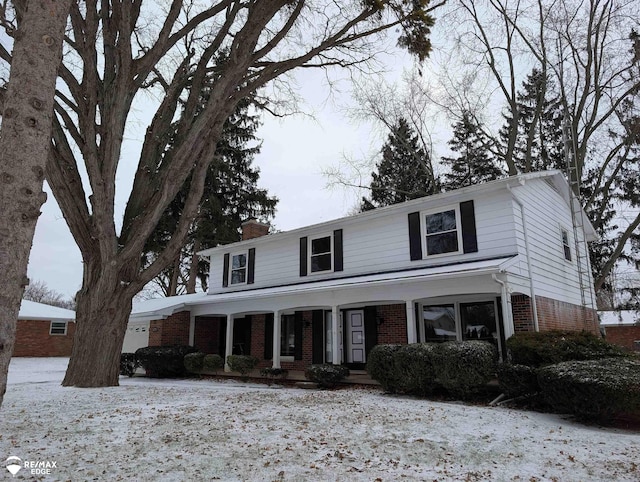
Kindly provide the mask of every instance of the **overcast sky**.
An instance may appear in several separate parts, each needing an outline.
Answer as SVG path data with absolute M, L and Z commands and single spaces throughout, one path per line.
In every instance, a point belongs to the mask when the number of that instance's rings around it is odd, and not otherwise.
M 354 189 L 327 188 L 328 179 L 322 174 L 323 169 L 339 164 L 346 157 L 367 157 L 375 147 L 380 148 L 383 141 L 366 125 L 358 125 L 346 118 L 345 112 L 352 100 L 347 94 L 330 97 L 323 72 L 304 71 L 299 78 L 301 97 L 305 100 L 304 112 L 313 115 L 298 115 L 282 119 L 266 118 L 257 135 L 263 142 L 261 152 L 253 163 L 261 169 L 259 185 L 279 198 L 274 224 L 277 229 L 284 231 L 345 216 L 358 203 L 360 196 Z M 82 265 L 80 253 L 51 192 L 45 187 L 49 195 L 37 224 L 28 270 L 29 279 L 43 281 L 52 289 L 69 298 L 73 297 L 82 284 Z M 122 213 L 132 183 L 137 153 L 151 112 L 138 109 L 132 113 L 132 120 L 125 136 L 127 140 L 118 172 L 118 190 L 115 211 Z M 393 68 L 389 75 L 391 81 L 399 79 L 407 62 L 405 57 L 390 58 Z M 339 85 L 345 90 L 350 86 L 346 81 Z M 121 221 L 121 213 L 115 221 L 118 226 Z

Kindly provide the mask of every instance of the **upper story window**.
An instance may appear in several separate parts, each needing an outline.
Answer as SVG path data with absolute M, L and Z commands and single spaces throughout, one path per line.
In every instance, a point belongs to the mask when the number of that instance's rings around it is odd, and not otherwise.
M 231 284 L 243 284 L 247 282 L 247 260 L 248 256 L 246 251 L 241 253 L 231 255 L 230 283 Z
M 309 262 L 311 273 L 318 272 L 331 271 L 333 268 L 332 258 L 333 260 L 333 237 L 329 235 L 310 239 Z
M 425 256 L 431 256 L 450 253 L 459 253 L 461 250 L 461 231 L 459 223 L 460 215 L 457 207 L 451 207 L 440 211 L 423 213 L 423 228 L 424 250 Z
M 565 260 L 570 261 L 572 260 L 571 253 L 571 249 L 569 244 L 569 240 L 568 231 L 564 229 L 561 229 L 561 236 L 564 255 Z
M 67 333 L 67 323 L 65 322 L 59 322 L 51 321 L 50 326 L 50 335 L 66 335 Z

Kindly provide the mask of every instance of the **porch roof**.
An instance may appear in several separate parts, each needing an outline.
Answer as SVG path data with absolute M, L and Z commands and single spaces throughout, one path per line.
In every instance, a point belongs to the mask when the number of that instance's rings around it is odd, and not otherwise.
M 205 305 L 213 312 L 226 312 L 222 305 L 229 303 L 235 305 L 244 301 L 265 300 L 269 298 L 276 298 L 309 295 L 325 292 L 344 291 L 358 289 L 371 290 L 399 285 L 406 287 L 410 285 L 439 280 L 451 280 L 457 278 L 472 278 L 504 272 L 517 261 L 517 254 L 498 258 L 416 269 L 349 277 L 313 282 L 216 294 L 207 294 L 203 293 L 166 298 L 137 303 L 132 311 L 131 320 L 164 318 L 178 311 L 197 308 L 196 312 L 202 312 Z

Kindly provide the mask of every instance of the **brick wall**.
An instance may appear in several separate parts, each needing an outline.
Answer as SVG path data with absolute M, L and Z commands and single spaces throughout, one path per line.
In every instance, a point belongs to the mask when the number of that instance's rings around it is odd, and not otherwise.
M 634 344 L 635 341 L 640 341 L 640 325 L 606 325 L 606 341 L 626 348 L 632 350 L 636 351 L 640 350 L 640 346 Z
M 50 321 L 42 320 L 18 320 L 17 325 L 16 338 L 13 356 L 18 357 L 67 357 L 71 355 L 74 335 L 76 326 L 74 322 L 67 323 L 67 335 L 50 335 Z
M 162 320 L 152 320 L 150 323 L 149 346 L 189 345 L 190 311 L 183 311 L 174 314 Z
M 406 344 L 408 340 L 406 314 L 406 304 L 394 304 L 392 305 L 382 305 L 376 307 L 377 317 L 382 318 L 382 324 L 378 325 L 378 344 Z
M 195 318 L 194 341 L 194 346 L 201 352 L 208 354 L 220 354 L 220 340 L 222 324 L 225 319 L 221 317 L 215 317 L 199 316 Z
M 599 330 L 596 311 L 565 302 L 538 296 L 537 301 L 539 331 L 559 330 L 578 331 L 584 330 L 599 335 Z M 523 295 L 513 295 L 512 300 L 512 309 L 514 320 L 515 332 L 530 331 L 534 330 L 533 318 L 530 297 Z

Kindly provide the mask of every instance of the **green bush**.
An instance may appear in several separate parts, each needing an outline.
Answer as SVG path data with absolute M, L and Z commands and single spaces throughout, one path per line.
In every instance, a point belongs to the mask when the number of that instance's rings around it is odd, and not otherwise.
M 184 358 L 184 365 L 187 372 L 194 373 L 200 373 L 203 368 L 203 363 L 205 356 L 205 354 L 201 352 L 196 352 L 192 353 L 188 353 Z
M 537 369 L 530 366 L 504 363 L 498 365 L 497 374 L 500 388 L 505 395 L 510 398 L 533 394 L 539 392 L 540 388 L 537 381 Z
M 584 331 L 580 332 L 562 331 L 552 330 L 554 331 L 517 333 L 506 341 L 512 364 L 526 365 L 532 367 L 539 367 L 572 360 L 585 360 L 626 356 L 624 350 L 607 342 L 594 334 Z
M 497 353 L 496 347 L 491 343 L 484 341 L 454 341 L 437 344 L 433 354 L 433 365 L 438 383 L 448 391 L 451 395 L 464 399 L 484 388 L 489 380 L 495 376 Z
M 227 358 L 227 362 L 229 366 L 232 371 L 239 372 L 245 380 L 248 378 L 247 374 L 253 369 L 254 369 L 258 362 L 258 358 L 248 355 L 228 355 Z
M 140 366 L 136 358 L 136 353 L 121 353 L 120 362 L 120 375 L 131 377 L 133 377 L 137 368 Z
M 578 419 L 605 421 L 615 414 L 636 412 L 640 410 L 640 359 L 618 358 L 565 362 L 541 368 L 538 373 L 538 381 L 545 399 L 556 411 L 573 413 Z
M 220 355 L 216 354 L 209 354 L 204 357 L 203 361 L 203 365 L 202 372 L 210 372 L 215 373 L 224 367 L 224 360 Z
M 432 393 L 436 387 L 434 363 L 434 354 L 438 348 L 438 344 L 432 343 L 419 343 L 415 344 L 401 345 L 393 354 L 393 367 L 392 372 L 397 384 L 397 391 L 403 393 L 412 394 L 420 396 L 426 395 Z
M 286 379 L 288 375 L 288 370 L 280 368 L 265 367 L 267 368 L 261 368 L 260 372 L 261 376 L 265 377 L 268 385 L 271 385 L 274 379 L 278 378 L 281 379 Z
M 350 371 L 346 366 L 329 364 L 318 364 L 314 365 L 310 365 L 305 371 L 305 377 L 310 380 L 318 384 L 322 388 L 332 388 L 349 375 Z
M 374 346 L 368 355 L 366 369 L 370 377 L 378 382 L 387 393 L 397 393 L 399 385 L 399 380 L 395 370 L 394 354 L 404 345 L 398 345 L 382 344 Z
M 184 358 L 188 353 L 192 353 L 197 350 L 191 346 L 175 345 L 177 346 L 155 346 L 140 348 L 135 353 L 136 358 L 142 367 L 146 370 L 147 376 L 161 378 L 169 378 L 182 377 L 186 375 L 186 370 L 184 364 Z

